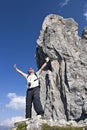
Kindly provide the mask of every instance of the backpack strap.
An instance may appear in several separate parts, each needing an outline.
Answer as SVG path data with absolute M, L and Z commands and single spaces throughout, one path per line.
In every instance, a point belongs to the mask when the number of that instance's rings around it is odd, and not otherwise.
M 39 87 L 40 85 L 40 81 L 36 73 L 33 73 L 36 75 L 37 79 L 34 80 L 34 81 L 38 80 L 39 82 Z
M 27 76 L 28 79 L 29 75 L 29 73 Z

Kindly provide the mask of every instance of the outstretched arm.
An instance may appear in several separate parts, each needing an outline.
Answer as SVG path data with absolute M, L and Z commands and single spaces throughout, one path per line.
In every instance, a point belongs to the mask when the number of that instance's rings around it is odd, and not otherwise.
M 46 61 L 41 67 L 38 72 L 40 75 L 42 72 L 42 71 L 46 66 L 49 61 L 49 57 L 48 57 L 45 59 Z
M 24 72 L 17 68 L 16 64 L 13 65 L 15 66 L 13 66 L 16 71 L 24 77 L 26 78 L 27 74 L 24 73 Z

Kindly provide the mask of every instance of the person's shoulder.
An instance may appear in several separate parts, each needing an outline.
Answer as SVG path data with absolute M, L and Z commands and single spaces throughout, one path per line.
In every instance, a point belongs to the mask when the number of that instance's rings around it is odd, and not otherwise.
M 40 75 L 38 70 L 36 73 L 35 71 L 35 75 L 38 76 Z
M 29 74 L 26 74 L 25 72 L 24 77 L 27 79 L 29 76 Z

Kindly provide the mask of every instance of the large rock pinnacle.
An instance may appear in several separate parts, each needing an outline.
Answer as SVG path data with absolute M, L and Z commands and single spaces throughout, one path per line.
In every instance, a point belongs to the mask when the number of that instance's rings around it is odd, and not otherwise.
M 74 120 L 79 121 L 87 118 L 87 55 L 87 27 L 85 27 L 82 33 L 82 38 L 78 36 L 78 24 L 71 18 L 65 19 L 62 17 L 57 15 L 51 14 L 46 17 L 43 23 L 38 40 L 37 41 L 36 55 L 37 65 L 39 69 L 44 62 L 47 55 L 50 59 L 50 61 L 48 65 L 44 70 L 42 73 L 41 80 L 41 101 L 43 105 L 45 112 L 46 116 L 55 120 L 63 119 L 68 120 Z

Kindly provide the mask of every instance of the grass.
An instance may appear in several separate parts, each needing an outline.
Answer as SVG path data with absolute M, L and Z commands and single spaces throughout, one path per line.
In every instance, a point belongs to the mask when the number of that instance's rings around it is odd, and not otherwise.
M 15 130 L 27 130 L 26 125 L 27 127 L 26 122 L 20 122 L 18 125 L 17 129 Z
M 85 127 L 74 127 L 68 126 L 64 127 L 54 126 L 49 126 L 48 124 L 44 124 L 43 123 L 42 128 L 41 130 L 87 130 L 87 126 Z

